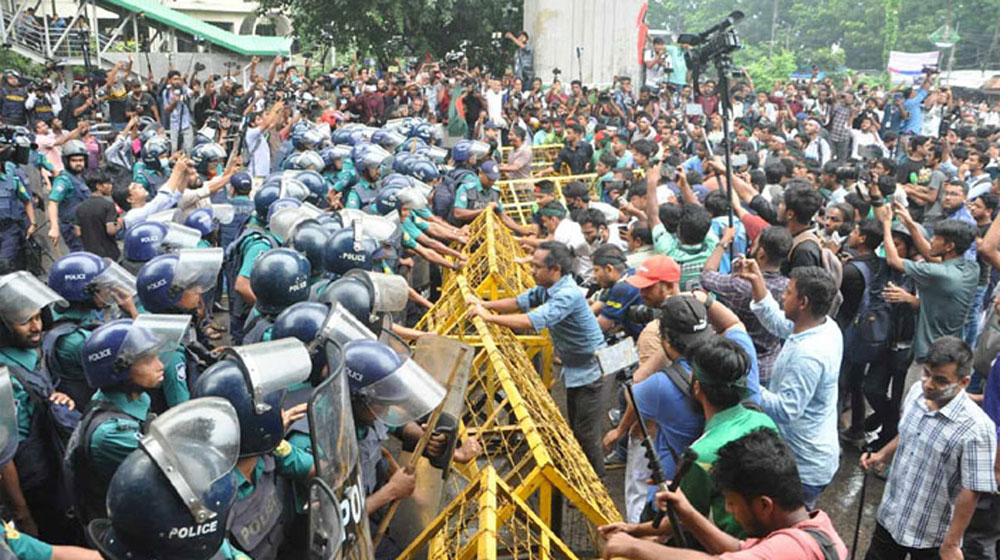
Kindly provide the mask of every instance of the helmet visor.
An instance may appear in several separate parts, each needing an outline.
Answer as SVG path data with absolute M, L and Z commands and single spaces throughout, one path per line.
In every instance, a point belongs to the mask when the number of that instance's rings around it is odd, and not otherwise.
M 484 142 L 478 141 L 472 141 L 469 151 L 471 156 L 479 159 L 484 157 L 490 153 L 490 145 Z
M 103 259 L 106 266 L 105 270 L 96 276 L 92 282 L 95 287 L 98 297 L 105 302 L 109 303 L 115 301 L 116 294 L 120 297 L 125 296 L 132 297 L 136 295 L 136 277 L 122 267 L 117 263 L 108 258 Z
M 409 359 L 405 362 L 393 373 L 361 389 L 360 393 L 366 397 L 368 405 L 374 414 L 387 425 L 391 427 L 398 427 L 430 413 L 443 399 L 446 392 L 444 387 L 439 383 L 425 370 L 413 360 Z
M 24 323 L 45 307 L 54 303 L 63 306 L 68 305 L 67 301 L 41 281 L 26 271 L 18 271 L 0 277 L 0 317 L 10 325 Z
M 179 259 L 175 272 L 172 286 L 183 291 L 195 288 L 203 292 L 215 286 L 224 258 L 224 250 L 220 248 L 201 248 L 199 249 L 186 249 L 179 252 Z
M 296 178 L 286 176 L 282 178 L 280 189 L 279 198 L 293 198 L 300 201 L 305 201 L 311 194 L 307 186 L 301 181 Z
M 381 166 L 392 155 L 379 145 L 369 145 L 363 155 L 361 163 L 365 168 L 375 168 Z
M 394 149 L 403 143 L 406 139 L 404 136 L 393 130 L 385 130 L 381 136 L 380 145 L 389 149 Z
M 348 272 L 345 276 L 355 276 L 360 278 L 372 288 L 374 296 L 373 311 L 377 313 L 396 313 L 405 309 L 409 296 L 409 286 L 404 277 L 397 275 L 372 272 L 356 269 Z
M 161 242 L 161 247 L 167 251 L 178 251 L 178 250 L 195 248 L 200 241 L 202 236 L 199 230 L 176 223 L 175 222 L 166 223 L 167 231 Z
M 356 222 L 360 222 L 362 232 L 371 237 L 381 244 L 389 240 L 395 233 L 399 225 L 399 218 L 398 213 L 393 212 L 388 216 L 375 216 L 356 209 L 343 209 L 341 212 L 341 217 L 345 224 L 350 224 Z
M 18 446 L 18 433 L 16 404 L 14 399 L 12 383 L 8 366 L 0 366 L 0 465 L 4 465 L 14 457 Z
M 372 331 L 338 302 L 326 301 L 332 304 L 332 308 L 320 330 L 316 342 L 321 343 L 328 340 L 333 341 L 342 346 L 353 340 L 375 340 L 376 336 Z
M 438 146 L 429 146 L 420 150 L 420 153 L 436 163 L 443 163 L 447 160 L 448 150 Z
M 397 196 L 403 207 L 420 210 L 427 208 L 427 195 L 424 195 L 418 188 L 412 187 L 408 187 L 400 190 Z
M 335 160 L 338 159 L 342 160 L 346 158 L 350 158 L 351 154 L 352 146 L 339 144 L 332 147 L 330 151 L 330 157 Z
M 212 204 L 211 209 L 212 207 L 213 216 L 216 222 L 220 224 L 230 224 L 235 217 L 235 208 L 230 204 L 223 204 Z
M 170 323 L 163 323 L 169 319 L 180 318 L 190 323 L 191 316 L 181 316 L 150 314 L 144 314 L 133 322 L 118 352 L 117 361 L 122 368 L 129 367 L 141 358 L 154 354 L 158 354 L 176 349 L 180 343 L 180 339 L 177 335 L 177 326 Z M 161 325 L 170 324 L 169 328 L 161 329 Z
M 286 338 L 231 348 L 228 352 L 236 357 L 243 365 L 246 372 L 257 412 L 261 414 L 270 410 L 270 406 L 264 401 L 268 395 L 307 380 L 312 369 L 312 361 L 308 350 L 302 342 L 294 338 Z
M 219 512 L 209 509 L 202 499 L 208 494 L 213 483 L 229 473 L 235 465 L 239 452 L 240 430 L 237 414 L 233 406 L 225 399 L 218 397 L 204 397 L 191 400 L 171 408 L 152 421 L 140 443 L 158 466 L 198 521 L 213 517 Z
M 268 222 L 268 227 L 272 233 L 284 242 L 290 240 L 296 228 L 303 222 L 310 219 L 308 213 L 301 208 L 290 208 L 292 207 L 279 210 L 271 216 Z

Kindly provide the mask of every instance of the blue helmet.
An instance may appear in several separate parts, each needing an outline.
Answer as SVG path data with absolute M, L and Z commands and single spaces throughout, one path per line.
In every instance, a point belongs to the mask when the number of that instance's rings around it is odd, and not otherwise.
M 88 534 L 105 559 L 120 560 L 135 558 L 155 558 L 159 560 L 209 560 L 218 554 L 227 533 L 225 520 L 236 497 L 238 484 L 234 468 L 239 449 L 239 424 L 235 409 L 223 399 L 214 397 L 191 400 L 173 407 L 153 421 L 148 434 L 139 441 L 139 449 L 129 454 L 116 470 L 108 486 L 107 502 L 110 519 L 95 519 L 87 526 Z
M 357 169 L 361 170 L 366 169 L 378 169 L 386 160 L 392 156 L 381 147 L 373 144 L 364 144 L 355 147 L 354 153 L 352 154 L 354 163 Z
M 191 159 L 200 175 L 206 175 L 212 166 L 214 168 L 213 161 L 216 166 L 226 159 L 226 153 L 223 147 L 214 142 L 210 142 L 199 145 L 191 150 Z
M 293 146 L 296 150 L 313 149 L 318 143 L 322 142 L 322 135 L 309 121 L 300 121 L 293 125 L 290 135 L 290 138 Z
M 348 144 L 348 136 L 350 135 L 351 129 L 349 128 L 342 127 L 332 131 L 331 138 L 332 143 L 336 145 L 341 145 Z
M 323 273 L 325 269 L 324 258 L 326 246 L 331 235 L 319 222 L 308 221 L 295 228 L 292 239 L 288 241 L 289 247 L 303 254 L 309 262 L 312 276 L 318 276 Z
M 376 194 L 375 203 L 375 209 L 378 214 L 384 216 L 401 209 L 402 203 L 399 198 L 401 188 L 397 186 L 385 186 Z
M 162 242 L 167 233 L 167 226 L 161 222 L 145 221 L 134 225 L 127 229 L 125 233 L 123 248 L 124 257 L 130 261 L 146 262 L 160 254 Z
M 132 365 L 142 358 L 160 353 L 166 342 L 150 329 L 143 326 L 134 325 L 132 319 L 120 319 L 105 324 L 94 330 L 84 343 L 81 350 L 81 360 L 85 377 L 90 387 L 94 389 L 106 388 L 129 383 L 131 375 L 130 369 Z
M 324 161 L 325 167 L 328 171 L 334 169 L 334 162 L 338 160 L 343 160 L 351 157 L 351 148 L 350 146 L 338 144 L 339 145 L 330 146 L 322 150 L 321 155 Z
M 411 161 L 415 158 L 415 154 L 408 152 L 400 152 L 395 155 L 393 161 L 393 170 L 399 173 L 405 174 L 409 172 L 409 166 Z
M 379 129 L 374 132 L 371 137 L 371 142 L 375 144 L 379 145 L 388 150 L 393 150 L 405 142 L 405 137 L 394 131 Z
M 414 153 L 433 162 L 442 164 L 446 161 L 448 153 L 446 149 L 436 146 L 428 146 L 417 149 Z
M 292 304 L 307 300 L 309 293 L 310 263 L 305 257 L 293 249 L 277 248 L 265 252 L 254 265 L 250 277 L 251 289 L 257 297 L 256 308 L 263 314 L 276 315 Z
M 452 159 L 457 163 L 463 163 L 468 162 L 471 156 L 471 150 L 472 142 L 468 140 L 461 140 L 455 144 L 452 149 L 451 154 Z
M 394 187 L 399 188 L 404 188 L 409 187 L 412 183 L 412 179 L 406 175 L 399 173 L 393 173 L 381 179 L 382 188 Z
M 379 243 L 373 238 L 351 227 L 346 227 L 334 233 L 327 244 L 325 250 L 324 261 L 327 271 L 339 275 L 345 274 L 350 270 L 358 268 L 365 270 L 372 270 L 375 253 L 379 251 Z
M 325 288 L 320 296 L 320 300 L 325 303 L 332 304 L 338 303 L 376 335 L 380 335 L 382 328 L 381 316 L 374 312 L 375 303 L 374 299 L 376 296 L 369 285 L 360 277 L 352 274 L 346 274 L 332 282 Z
M 205 237 L 210 235 L 216 231 L 217 227 L 214 217 L 214 211 L 210 208 L 199 208 L 190 213 L 184 221 L 184 225 L 196 229 Z
M 440 178 L 440 173 L 436 165 L 431 161 L 424 159 L 412 161 L 409 165 L 409 174 L 422 182 L 427 183 Z
M 312 150 L 307 150 L 302 152 L 291 154 L 286 160 L 283 166 L 285 170 L 307 170 L 322 171 L 325 167 L 325 162 L 320 154 Z
M 325 201 L 329 188 L 326 182 L 320 173 L 310 169 L 301 171 L 297 174 L 295 178 L 306 186 L 310 193 L 310 195 L 307 199 L 310 203 L 317 204 Z
M 280 198 L 280 186 L 271 184 L 262 186 L 255 194 L 253 200 L 257 219 L 264 223 L 267 221 L 269 208 L 272 203 Z
M 267 211 L 267 220 L 269 221 L 278 211 L 289 208 L 298 208 L 302 206 L 302 202 L 295 198 L 280 198 L 272 202 Z
M 295 338 L 308 345 L 317 339 L 329 313 L 329 308 L 326 304 L 306 301 L 293 304 L 279 314 L 274 321 L 272 331 L 272 341 L 290 337 Z M 312 369 L 310 376 L 310 381 L 315 387 L 323 379 L 323 369 L 327 366 L 326 354 L 321 346 L 311 349 Z
M 192 393 L 193 397 L 215 396 L 223 398 L 230 402 L 235 409 L 239 419 L 240 435 L 240 447 L 239 456 L 243 458 L 269 453 L 275 449 L 284 437 L 281 403 L 287 388 L 292 385 L 307 380 L 313 366 L 308 351 L 303 343 L 293 338 L 283 338 L 229 349 L 223 354 L 223 358 L 207 369 L 197 378 Z
M 181 308 L 181 301 L 186 291 L 193 290 L 200 294 L 214 287 L 224 258 L 224 252 L 221 248 L 184 249 L 175 254 L 163 255 L 153 258 L 142 267 L 136 277 L 137 293 L 144 308 L 152 313 L 173 313 L 179 311 L 187 312 L 194 309 Z M 188 303 L 197 306 L 197 299 Z
M 230 180 L 230 184 L 233 189 L 243 193 L 249 193 L 252 188 L 252 184 L 253 182 L 251 177 L 248 173 L 242 172 L 233 175 Z
M 412 359 L 407 359 L 385 344 L 370 340 L 352 340 L 343 347 L 344 365 L 350 393 L 389 427 L 401 426 L 431 412 L 445 397 L 446 390 Z
M 410 153 L 415 151 L 420 148 L 429 145 L 425 141 L 420 138 L 414 137 L 410 137 L 397 148 L 397 153 Z
M 404 360 L 398 353 L 388 346 L 377 341 L 371 340 L 350 341 L 344 348 L 344 356 L 345 368 L 349 372 L 347 377 L 349 388 L 352 394 L 358 394 L 362 389 L 387 377 L 396 371 L 403 364 Z
M 414 127 L 410 132 L 409 136 L 419 138 L 428 144 L 434 141 L 435 135 L 433 125 L 427 122 L 421 122 Z
M 50 270 L 48 282 L 49 287 L 66 300 L 70 302 L 88 302 L 93 300 L 96 290 L 92 282 L 108 267 L 102 258 L 88 252 L 81 251 L 68 254 L 54 262 Z
M 158 136 L 154 136 L 144 143 L 141 152 L 141 157 L 143 162 L 146 166 L 164 171 L 166 170 L 161 161 L 170 157 L 170 146 L 169 142 L 166 138 Z

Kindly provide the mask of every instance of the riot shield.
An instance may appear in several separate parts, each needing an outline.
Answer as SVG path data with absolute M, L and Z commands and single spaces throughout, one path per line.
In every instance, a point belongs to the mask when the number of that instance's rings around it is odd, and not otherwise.
M 427 527 L 440 512 L 445 503 L 446 484 L 450 469 L 450 458 L 457 440 L 458 423 L 464 412 L 465 396 L 474 355 L 474 348 L 464 343 L 437 335 L 425 335 L 418 340 L 412 358 L 441 384 L 445 386 L 453 369 L 458 368 L 444 398 L 442 411 L 435 432 L 449 434 L 450 443 L 445 452 L 443 461 L 434 460 L 435 466 L 425 457 L 420 457 L 415 470 L 416 484 L 414 493 L 410 498 L 401 501 L 395 516 L 390 524 L 390 532 L 393 538 L 400 546 L 405 547 Z M 411 453 L 404 452 L 400 460 L 401 465 L 411 464 Z
M 0 366 L 0 467 L 12 459 L 17 451 L 18 443 L 17 409 L 13 393 L 13 388 L 10 373 L 7 366 Z
M 310 429 L 316 468 L 316 476 L 310 488 L 308 549 L 310 560 L 327 560 L 342 559 L 367 560 L 374 557 L 365 507 L 365 494 L 360 466 L 360 460 L 349 390 L 342 363 L 337 368 L 331 367 L 330 374 L 314 391 L 309 403 L 308 412 Z M 325 341 L 323 350 L 328 353 L 328 361 L 343 353 L 335 341 Z

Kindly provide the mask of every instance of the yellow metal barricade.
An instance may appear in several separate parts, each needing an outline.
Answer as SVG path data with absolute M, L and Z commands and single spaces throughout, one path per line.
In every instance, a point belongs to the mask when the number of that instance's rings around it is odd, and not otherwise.
M 460 272 L 443 269 L 443 292 L 459 273 L 465 276 L 477 295 L 482 298 L 491 300 L 514 296 L 534 286 L 529 267 L 523 260 L 526 255 L 510 231 L 493 212 L 482 212 L 469 226 L 469 244 L 460 247 L 452 246 L 469 257 L 467 263 Z
M 574 560 L 578 557 L 568 547 L 501 478 L 493 467 L 487 466 L 397 558 L 401 560 L 422 558 L 425 548 L 427 560 L 452 559 L 472 559 L 493 560 L 499 558 L 534 558 L 558 560 Z
M 534 213 L 536 196 L 535 190 L 538 183 L 544 181 L 551 181 L 555 186 L 555 197 L 565 204 L 565 199 L 562 192 L 563 187 L 571 182 L 578 181 L 582 182 L 590 188 L 592 196 L 596 198 L 596 174 L 582 174 L 576 175 L 541 177 L 521 180 L 501 181 L 497 183 L 501 195 L 501 199 L 505 212 L 521 225 L 528 225 Z

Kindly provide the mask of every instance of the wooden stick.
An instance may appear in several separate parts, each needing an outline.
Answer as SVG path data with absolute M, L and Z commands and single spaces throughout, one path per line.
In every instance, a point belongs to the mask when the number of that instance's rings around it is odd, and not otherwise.
M 405 472 L 410 474 L 414 473 L 418 463 L 432 436 L 445 406 L 447 397 L 447 392 L 445 396 L 432 413 L 421 436 L 414 449 L 409 462 L 405 468 Z M 373 540 L 373 550 L 377 547 L 387 531 L 388 527 L 400 504 L 400 500 L 396 499 L 391 503 L 385 515 L 381 520 Z M 463 346 L 447 378 L 447 388 L 450 390 L 461 366 L 465 354 L 469 349 Z

